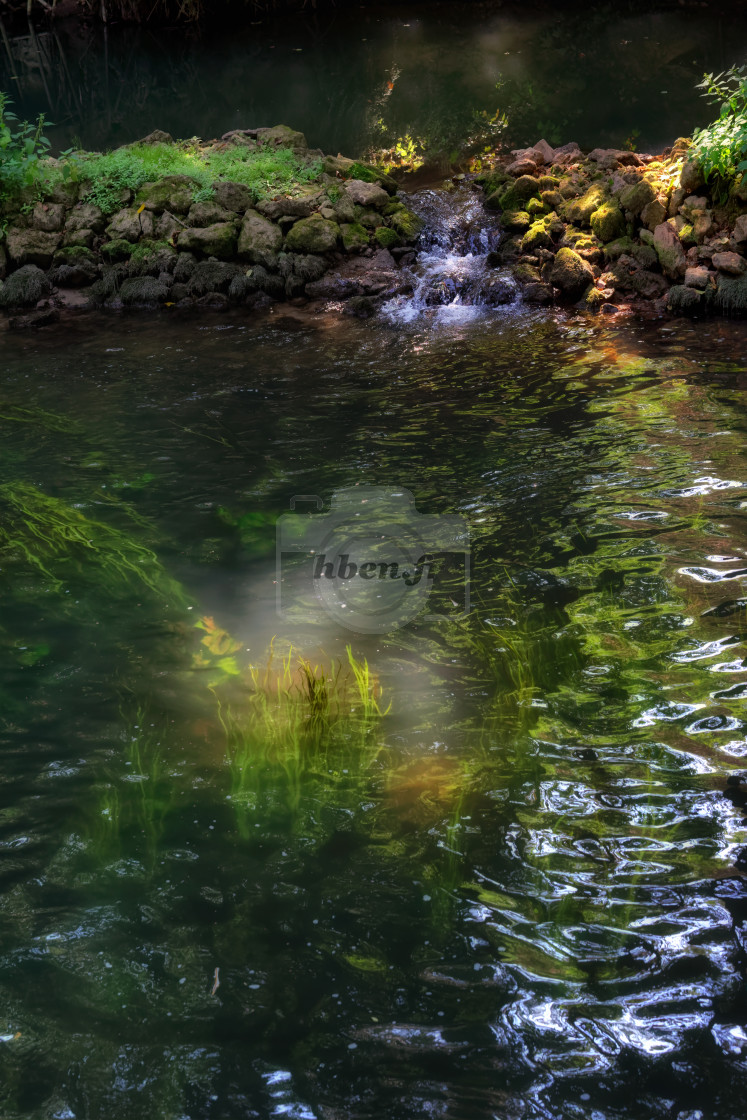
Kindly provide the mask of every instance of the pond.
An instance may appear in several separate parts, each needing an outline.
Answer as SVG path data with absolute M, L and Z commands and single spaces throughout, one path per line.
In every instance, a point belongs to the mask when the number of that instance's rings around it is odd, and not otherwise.
M 0 1112 L 10 1118 L 272 1117 L 339 1118 L 741 1117 L 747 1045 L 742 946 L 747 893 L 739 869 L 746 836 L 736 776 L 747 760 L 745 326 L 590 318 L 514 305 L 464 319 L 308 317 L 279 308 L 263 317 L 94 316 L 3 341 L 0 518 L 2 705 L 0 772 Z M 276 521 L 296 495 L 319 495 L 325 504 L 341 489 L 376 485 L 411 492 L 422 517 L 465 517 L 471 536 L 471 611 L 465 616 L 459 563 L 437 577 L 429 610 L 398 630 L 359 636 L 330 614 L 277 613 Z
M 351 155 L 420 141 L 432 153 L 461 149 L 467 137 L 499 138 L 517 145 L 533 144 L 543 135 L 553 146 L 574 140 L 586 147 L 631 145 L 643 151 L 659 149 L 710 120 L 710 109 L 694 88 L 706 69 L 717 73 L 742 60 L 747 42 L 747 13 L 716 13 L 711 8 L 663 11 L 641 5 L 558 5 L 550 11 L 491 4 L 467 5 L 436 4 L 348 7 L 256 19 L 240 31 L 232 27 L 203 34 L 113 25 L 107 32 L 71 21 L 14 38 L 10 55 L 0 48 L 0 88 L 13 93 L 23 113 L 32 116 L 43 110 L 59 127 L 51 137 L 60 149 L 75 143 L 94 150 L 129 142 L 158 126 L 181 138 L 219 136 L 230 129 L 286 123 L 305 132 L 311 145 Z M 494 127 L 500 113 L 509 119 L 505 133 Z

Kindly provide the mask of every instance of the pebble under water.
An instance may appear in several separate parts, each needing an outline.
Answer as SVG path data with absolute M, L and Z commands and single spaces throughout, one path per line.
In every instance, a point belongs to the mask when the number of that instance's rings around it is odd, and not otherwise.
M 512 304 L 445 316 L 424 298 L 417 314 L 305 319 L 292 310 L 189 321 L 158 315 L 93 316 L 3 341 L 0 517 L 0 1113 L 6 1118 L 288 1118 L 354 1120 L 741 1117 L 747 1080 L 745 801 L 737 777 L 747 770 L 745 324 L 595 319 Z M 388 636 L 357 637 L 326 620 L 275 616 L 275 521 L 295 495 L 330 495 L 359 483 L 407 487 L 424 515 L 464 514 L 472 535 L 472 613 L 460 620 L 447 601 Z M 341 712 L 302 716 L 277 699 L 282 667 L 265 668 L 271 643 L 316 665 L 366 659 L 381 691 L 378 707 L 343 698 Z M 481 270 L 482 231 L 474 243 L 433 245 L 431 267 Z

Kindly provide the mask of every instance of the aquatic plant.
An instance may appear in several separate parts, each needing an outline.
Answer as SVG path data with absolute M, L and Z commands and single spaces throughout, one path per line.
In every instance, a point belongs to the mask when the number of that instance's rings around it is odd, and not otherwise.
M 103 522 L 90 519 L 61 499 L 49 496 L 28 483 L 16 482 L 0 485 L 0 556 L 7 560 L 20 558 L 56 591 L 62 591 L 64 581 L 77 575 L 94 573 L 97 586 L 108 595 L 119 595 L 131 591 L 133 582 L 172 604 L 186 607 L 187 598 L 182 587 L 165 572 L 154 552 L 122 531 Z

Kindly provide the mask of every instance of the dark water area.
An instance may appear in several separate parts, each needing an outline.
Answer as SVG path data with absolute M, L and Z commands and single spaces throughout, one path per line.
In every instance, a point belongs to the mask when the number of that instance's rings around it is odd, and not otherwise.
M 293 312 L 188 321 L 153 315 L 95 317 L 2 340 L 0 532 L 0 1113 L 10 1118 L 415 1118 L 741 1117 L 747 1084 L 744 934 L 747 891 L 737 863 L 747 839 L 742 810 L 723 795 L 747 759 L 745 325 L 593 320 L 516 306 L 464 318 L 301 319 Z M 340 486 L 407 486 L 422 514 L 466 516 L 472 531 L 472 613 L 461 621 L 446 607 L 385 636 L 356 637 L 327 618 L 276 615 L 275 521 L 295 493 L 329 498 Z M 299 718 L 262 670 L 270 643 L 317 661 L 365 657 L 383 692 L 379 709 L 352 704 L 340 718 Z
M 552 145 L 574 140 L 585 146 L 634 144 L 639 150 L 660 149 L 709 119 L 709 108 L 693 88 L 706 70 L 718 72 L 747 58 L 747 14 L 741 6 L 706 5 L 686 8 L 578 4 L 521 8 L 439 4 L 389 7 L 337 7 L 291 15 L 258 17 L 246 26 L 202 31 L 113 24 L 108 30 L 68 20 L 13 38 L 11 53 L 0 49 L 0 87 L 13 92 L 25 116 L 44 112 L 60 126 L 51 135 L 60 149 L 75 144 L 99 150 L 132 141 L 157 126 L 181 138 L 218 136 L 230 129 L 286 123 L 304 131 L 313 147 L 356 155 L 410 138 L 434 153 L 460 149 L 468 137 L 482 134 L 498 112 L 507 114 L 509 125 L 501 137 L 512 144 L 533 143 L 543 135 Z

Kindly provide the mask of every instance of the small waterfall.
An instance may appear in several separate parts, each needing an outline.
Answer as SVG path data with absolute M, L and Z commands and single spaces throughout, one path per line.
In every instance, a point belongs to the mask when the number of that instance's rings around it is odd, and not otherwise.
M 483 314 L 488 309 L 514 302 L 518 297 L 518 287 L 507 272 L 488 267 L 488 255 L 498 244 L 500 232 L 496 218 L 484 209 L 482 193 L 468 184 L 450 191 L 426 189 L 411 195 L 407 203 L 424 221 L 420 252 L 412 268 L 413 294 L 397 296 L 382 308 L 385 316 L 398 323 L 409 322 L 426 315 L 438 321 L 465 321 Z

